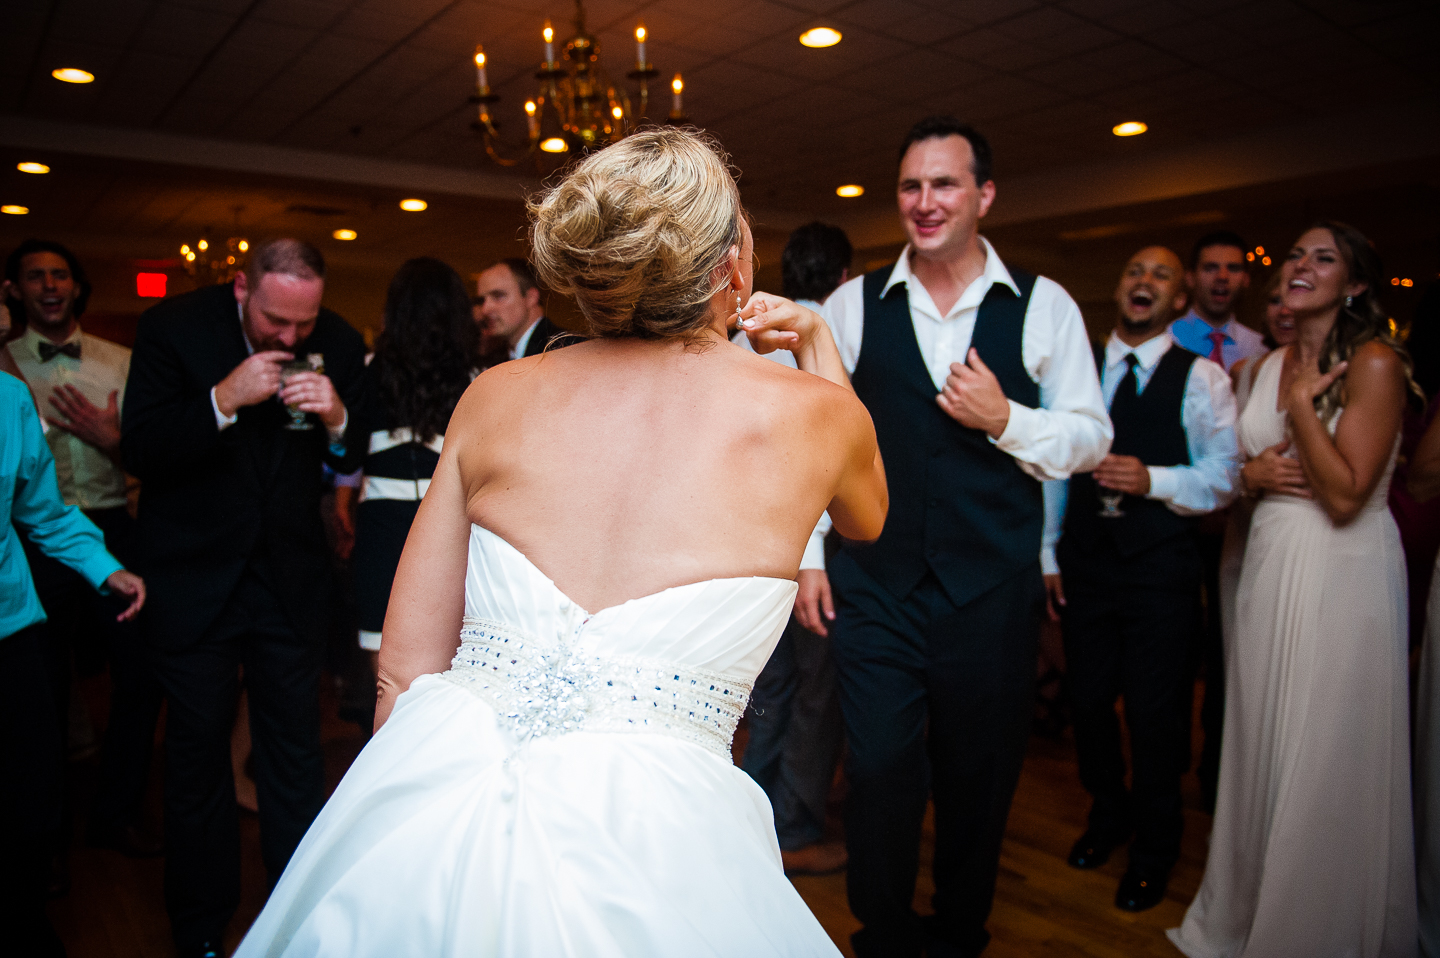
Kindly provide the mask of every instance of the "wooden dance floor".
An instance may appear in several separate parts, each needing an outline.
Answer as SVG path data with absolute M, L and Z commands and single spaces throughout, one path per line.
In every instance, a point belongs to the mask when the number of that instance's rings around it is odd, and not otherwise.
M 1178 924 L 1200 881 L 1210 819 L 1198 810 L 1198 793 L 1193 774 L 1186 779 L 1186 830 L 1183 856 L 1172 878 L 1166 902 L 1138 916 L 1115 909 L 1112 899 L 1126 859 L 1122 851 L 1098 872 L 1078 872 L 1064 864 L 1070 845 L 1081 832 L 1089 802 L 1076 777 L 1073 746 L 1068 734 L 1059 740 L 1032 738 L 1007 833 L 990 929 L 994 937 L 985 958 L 1178 956 L 1163 930 Z M 88 849 L 76 838 L 71 855 L 72 888 L 67 896 L 50 903 L 50 913 L 72 958 L 167 958 L 173 954 L 163 902 L 161 860 L 130 860 L 112 851 Z M 846 905 L 844 873 L 829 876 L 796 878 L 795 885 L 844 954 L 850 957 L 849 936 L 858 927 Z M 227 951 L 235 947 L 264 902 L 265 881 L 260 859 L 257 818 L 242 812 L 243 902 L 226 936 Z M 328 779 L 333 787 L 363 743 L 354 725 L 336 720 L 333 700 L 325 702 L 325 747 Z M 84 812 L 93 791 L 94 759 L 70 763 L 70 781 L 79 809 L 74 834 L 83 835 Z M 930 911 L 929 857 L 932 837 L 928 820 L 915 908 L 923 913 Z M 160 789 L 158 763 L 149 789 L 152 814 L 159 819 Z M 97 717 L 103 715 L 103 689 L 93 684 L 87 696 Z

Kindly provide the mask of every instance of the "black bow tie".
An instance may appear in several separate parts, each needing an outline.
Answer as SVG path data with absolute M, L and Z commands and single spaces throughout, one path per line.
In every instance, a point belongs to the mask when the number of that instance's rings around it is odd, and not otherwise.
M 57 354 L 63 354 L 77 360 L 81 358 L 81 344 L 78 340 L 57 345 L 46 341 L 40 341 L 38 345 L 38 350 L 42 363 L 51 361 Z

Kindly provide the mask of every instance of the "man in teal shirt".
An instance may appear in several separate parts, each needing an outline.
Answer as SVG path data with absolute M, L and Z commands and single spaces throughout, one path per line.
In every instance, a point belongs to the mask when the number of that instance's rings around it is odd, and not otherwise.
M 60 742 L 47 674 L 42 624 L 46 616 L 31 579 L 19 533 L 23 533 L 46 554 L 78 571 L 97 590 L 122 594 L 131 601 L 119 619 L 131 620 L 145 603 L 145 586 L 139 577 L 127 571 L 105 549 L 100 530 L 75 507 L 65 505 L 56 482 L 55 465 L 28 388 L 12 376 L 0 372 L 0 676 L 5 680 L 5 694 L 0 696 L 0 820 L 8 824 L 0 833 L 0 928 L 6 928 L 7 947 L 15 946 L 20 954 L 64 955 L 64 949 L 44 915 L 45 861 L 60 825 Z

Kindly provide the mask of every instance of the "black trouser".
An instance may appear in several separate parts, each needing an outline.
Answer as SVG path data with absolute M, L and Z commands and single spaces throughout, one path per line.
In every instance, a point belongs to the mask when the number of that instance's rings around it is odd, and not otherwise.
M 45 914 L 48 859 L 61 834 L 61 793 L 60 732 L 56 723 L 48 674 L 45 630 L 39 624 L 0 639 L 0 676 L 5 684 L 0 699 L 0 824 L 0 941 L 6 954 L 21 956 L 65 954 Z
M 239 668 L 243 666 L 248 697 L 263 860 L 272 889 L 325 799 L 320 733 L 319 682 L 323 648 L 321 637 L 299 637 L 289 624 L 276 597 L 260 576 L 247 570 L 210 631 L 194 644 L 179 649 L 155 649 L 154 661 L 168 700 L 165 789 L 166 899 L 176 946 L 182 950 L 206 941 L 219 941 L 240 900 L 240 837 L 230 746 L 239 688 Z
M 843 741 L 835 667 L 829 639 L 807 631 L 793 615 L 756 682 L 749 701 L 749 737 L 741 766 L 765 791 L 772 805 L 780 849 L 792 852 L 823 839 L 826 805 Z
M 904 599 L 892 595 L 843 552 L 830 563 L 838 610 L 833 632 L 848 747 L 849 793 L 846 814 L 849 905 L 864 927 L 852 938 L 857 955 L 918 955 L 923 944 L 933 957 L 978 954 L 990 939 L 984 926 L 991 908 L 1006 819 L 1022 765 L 1032 717 L 1037 646 L 1044 591 L 1038 561 L 962 607 L 954 604 L 931 573 Z M 932 791 L 935 809 L 934 920 L 924 936 L 912 906 L 925 804 Z
M 100 833 L 136 823 L 140 817 L 152 754 L 155 731 L 163 699 L 162 692 L 147 663 L 138 627 L 135 622 L 119 623 L 115 618 L 129 604 L 120 596 L 102 596 L 74 570 L 45 555 L 26 539 L 26 552 L 38 594 L 49 618 L 44 625 L 51 691 L 59 725 L 62 758 L 67 742 L 72 655 L 86 659 L 108 658 L 111 682 L 110 707 L 91 822 L 91 829 Z M 135 523 L 123 506 L 85 512 L 102 532 L 107 550 L 128 566 Z
M 1182 830 L 1181 779 L 1189 764 L 1192 657 L 1199 610 L 1200 563 L 1192 539 L 1185 535 L 1126 560 L 1111 550 L 1079 551 L 1062 542 L 1058 550 L 1067 601 L 1063 615 L 1068 690 L 1073 704 L 1077 760 L 1081 782 L 1093 798 L 1088 827 L 1117 844 L 1134 829 L 1130 866 L 1151 876 L 1167 875 L 1179 857 Z M 1127 790 L 1116 699 L 1122 696 L 1130 741 L 1133 786 Z
M 1202 569 L 1205 594 L 1204 632 L 1201 646 L 1202 664 L 1205 686 L 1200 718 L 1204 738 L 1199 762 L 1196 771 L 1200 782 L 1202 801 L 1207 811 L 1213 814 L 1217 790 L 1225 706 L 1225 664 L 1219 576 L 1219 567 L 1224 535 L 1203 532 L 1196 535 Z

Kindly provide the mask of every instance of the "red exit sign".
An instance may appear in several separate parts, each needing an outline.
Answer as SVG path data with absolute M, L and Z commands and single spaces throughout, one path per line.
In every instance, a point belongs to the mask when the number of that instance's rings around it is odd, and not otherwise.
M 138 297 L 147 298 L 162 298 L 166 297 L 167 279 L 167 274 L 154 272 L 136 272 L 136 289 Z

